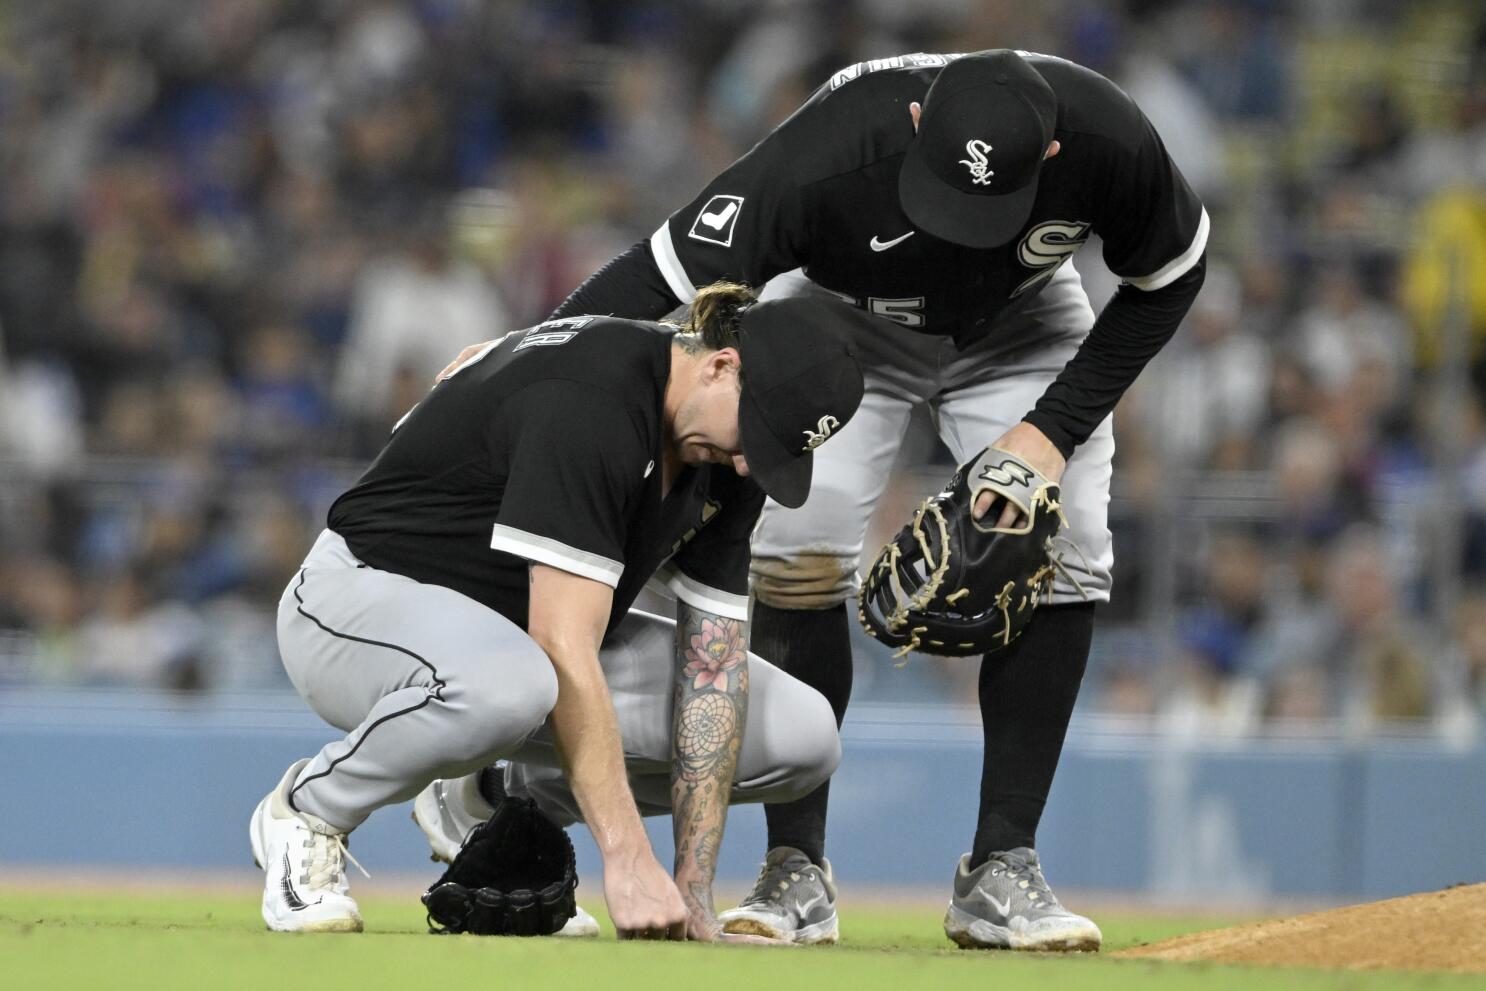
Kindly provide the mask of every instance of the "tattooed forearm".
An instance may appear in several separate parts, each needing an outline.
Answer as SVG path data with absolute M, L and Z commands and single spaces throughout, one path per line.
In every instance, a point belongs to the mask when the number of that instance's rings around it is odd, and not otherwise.
M 698 840 L 695 851 L 695 861 L 698 867 L 710 874 L 715 872 L 717 855 L 720 845 L 722 834 L 722 828 L 720 824 L 708 830 Z
M 708 690 L 683 700 L 676 718 L 675 732 L 676 774 L 685 781 L 701 781 L 714 775 L 718 765 L 729 756 L 728 742 L 737 735 L 737 711 L 733 699 L 719 692 Z
M 683 603 L 678 604 L 677 649 L 679 671 L 675 686 L 673 734 L 673 815 L 676 849 L 676 874 L 687 902 L 710 917 L 712 910 L 711 885 L 747 714 L 749 681 L 746 624 L 694 610 Z

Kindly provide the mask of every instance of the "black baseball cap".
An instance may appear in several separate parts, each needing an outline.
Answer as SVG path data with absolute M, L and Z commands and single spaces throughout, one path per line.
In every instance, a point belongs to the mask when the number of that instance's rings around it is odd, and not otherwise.
M 918 131 L 908 146 L 899 176 L 899 202 L 913 224 L 933 236 L 973 248 L 994 248 L 1013 239 L 1025 224 L 1037 194 L 1039 173 L 1044 155 L 1053 138 L 1057 115 L 1056 97 L 1047 82 L 1025 59 L 1012 50 L 996 49 L 958 58 L 944 67 L 924 98 Z
M 738 335 L 742 377 L 739 417 L 742 449 L 752 475 L 768 495 L 786 508 L 797 508 L 806 501 L 812 480 L 813 450 L 848 422 L 859 406 L 864 390 L 862 371 L 843 330 L 852 311 L 844 302 L 822 297 L 792 297 L 757 303 L 743 312 Z

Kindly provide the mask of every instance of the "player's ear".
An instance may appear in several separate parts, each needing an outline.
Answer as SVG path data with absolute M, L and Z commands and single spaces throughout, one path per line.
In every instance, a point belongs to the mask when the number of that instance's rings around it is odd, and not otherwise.
M 1047 148 L 1044 156 L 1044 160 L 1054 157 L 1061 151 L 1061 145 L 1059 141 L 1053 140 Z
M 921 104 L 915 101 L 910 103 L 909 110 L 913 123 L 915 133 L 919 131 L 921 112 Z
M 736 378 L 741 365 L 741 361 L 739 353 L 735 348 L 727 347 L 714 352 L 708 363 L 709 377 L 718 378 L 729 376 Z

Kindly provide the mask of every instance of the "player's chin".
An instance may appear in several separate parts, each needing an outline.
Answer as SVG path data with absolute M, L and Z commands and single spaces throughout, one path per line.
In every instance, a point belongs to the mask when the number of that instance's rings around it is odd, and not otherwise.
M 690 442 L 683 442 L 679 447 L 680 460 L 687 465 L 696 466 L 712 463 L 716 460 L 710 447 L 702 443 Z

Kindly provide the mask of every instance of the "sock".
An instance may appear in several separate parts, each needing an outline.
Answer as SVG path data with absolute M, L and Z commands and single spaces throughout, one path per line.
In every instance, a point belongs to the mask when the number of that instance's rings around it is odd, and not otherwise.
M 1036 832 L 1058 763 L 1067 728 L 1084 673 L 1092 639 L 1094 603 L 1041 607 L 1021 635 L 1009 648 L 983 658 L 979 680 L 979 696 L 985 740 L 978 825 L 971 856 L 971 870 L 984 863 L 992 853 L 1020 847 L 1034 847 Z
M 481 795 L 493 808 L 498 807 L 506 797 L 504 782 L 505 774 L 505 763 L 486 766 L 478 773 L 477 788 Z
M 839 729 L 850 697 L 853 670 L 846 603 L 825 610 L 796 610 L 780 609 L 755 601 L 750 636 L 751 650 L 823 694 L 831 705 Z M 799 849 L 817 866 L 823 862 L 829 786 L 829 781 L 797 801 L 765 805 L 769 849 L 785 845 Z

